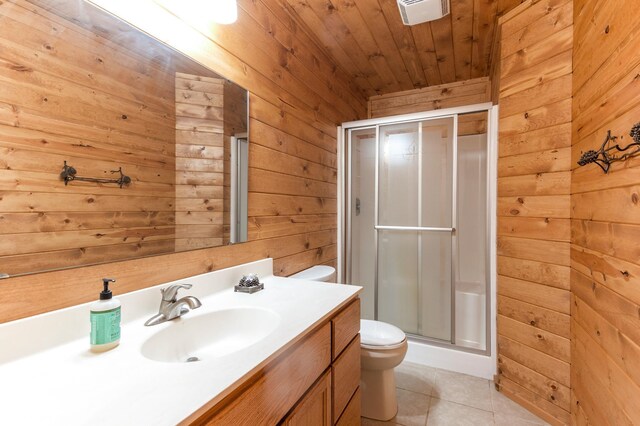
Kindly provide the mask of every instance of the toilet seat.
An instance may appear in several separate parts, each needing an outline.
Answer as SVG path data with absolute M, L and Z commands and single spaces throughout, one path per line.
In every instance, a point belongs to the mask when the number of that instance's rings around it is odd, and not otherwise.
M 404 345 L 406 344 L 406 339 L 401 342 L 393 345 L 377 346 L 373 345 L 369 345 L 361 343 L 361 349 L 366 350 L 373 351 L 377 351 L 392 350 L 400 348 Z
M 361 319 L 360 325 L 361 347 L 380 350 L 385 348 L 392 349 L 402 346 L 406 340 L 406 335 L 401 329 L 385 322 Z

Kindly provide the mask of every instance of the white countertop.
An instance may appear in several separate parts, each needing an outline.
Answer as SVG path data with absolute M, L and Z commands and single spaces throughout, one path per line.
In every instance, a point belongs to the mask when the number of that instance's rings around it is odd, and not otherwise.
M 238 307 L 255 307 L 271 310 L 281 317 L 277 327 L 264 339 L 233 354 L 193 363 L 173 363 L 150 360 L 141 355 L 141 345 L 152 335 L 165 328 L 174 325 L 173 321 L 150 327 L 142 325 L 146 319 L 156 313 L 160 300 L 159 289 L 170 283 L 118 296 L 117 283 L 111 288 L 122 303 L 122 335 L 119 347 L 105 353 L 95 354 L 89 351 L 89 303 L 0 325 L 0 424 L 95 425 L 175 425 L 211 401 L 218 402 L 247 378 L 298 340 L 304 332 L 327 318 L 359 293 L 362 287 L 305 281 L 272 276 L 272 259 L 265 260 L 176 281 L 194 284 L 191 290 L 182 290 L 179 296 L 194 295 L 202 301 L 202 307 L 186 314 L 182 321 L 216 310 Z M 253 294 L 234 293 L 233 286 L 242 275 L 251 272 L 258 272 L 266 289 Z M 97 282 L 96 296 L 101 288 Z

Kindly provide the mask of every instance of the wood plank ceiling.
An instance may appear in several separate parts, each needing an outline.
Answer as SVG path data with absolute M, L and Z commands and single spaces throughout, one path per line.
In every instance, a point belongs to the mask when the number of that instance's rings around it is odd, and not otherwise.
M 520 4 L 522 0 L 451 0 L 451 13 L 442 19 L 413 26 L 404 26 L 395 0 L 282 0 L 287 8 L 293 11 L 333 59 L 335 63 L 349 74 L 367 97 L 378 94 L 383 94 L 488 76 L 492 44 L 498 16 Z

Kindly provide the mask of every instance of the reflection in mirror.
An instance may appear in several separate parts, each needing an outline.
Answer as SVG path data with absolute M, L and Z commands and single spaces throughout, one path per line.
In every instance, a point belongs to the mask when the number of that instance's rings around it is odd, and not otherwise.
M 248 101 L 248 91 L 85 1 L 18 0 L 0 3 L 0 153 L 0 277 L 137 258 L 239 242 L 247 240 Z
M 246 135 L 239 134 L 231 137 L 231 225 L 230 242 L 235 243 L 247 240 L 247 226 L 248 208 L 247 204 L 248 184 L 248 140 Z

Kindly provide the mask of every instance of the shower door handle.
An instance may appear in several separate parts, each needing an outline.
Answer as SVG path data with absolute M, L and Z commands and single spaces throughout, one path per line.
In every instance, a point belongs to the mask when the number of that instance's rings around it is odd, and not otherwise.
M 384 230 L 407 231 L 423 231 L 444 232 L 448 232 L 455 233 L 456 228 L 450 227 L 452 228 L 436 227 L 421 227 L 399 226 L 380 226 L 376 225 L 374 228 L 377 230 Z

